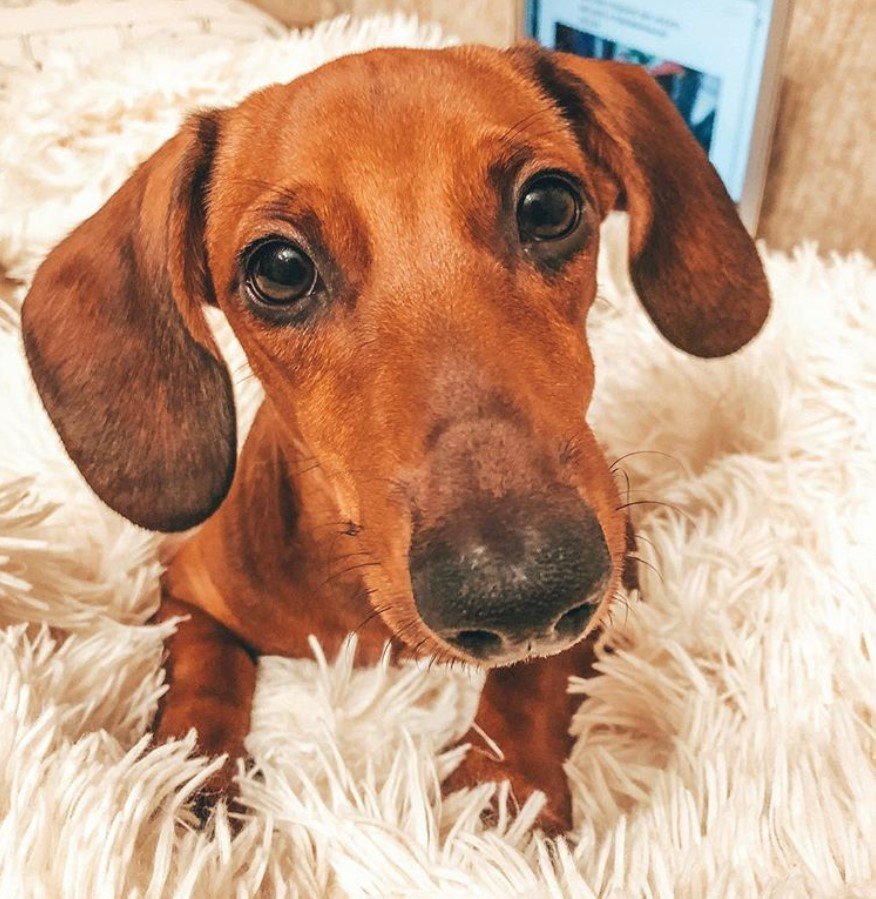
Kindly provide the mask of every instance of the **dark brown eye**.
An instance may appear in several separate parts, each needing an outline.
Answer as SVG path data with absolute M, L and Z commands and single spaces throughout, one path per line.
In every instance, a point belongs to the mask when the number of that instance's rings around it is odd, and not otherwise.
M 296 245 L 282 240 L 271 240 L 256 247 L 246 259 L 246 278 L 249 286 L 258 299 L 268 304 L 279 305 L 291 304 L 313 293 L 318 281 L 317 270 L 312 260 Z
M 528 183 L 521 195 L 517 208 L 517 218 L 521 239 L 525 242 L 555 241 L 570 235 L 578 225 L 581 215 L 582 200 L 579 193 L 568 181 L 556 175 L 543 175 Z

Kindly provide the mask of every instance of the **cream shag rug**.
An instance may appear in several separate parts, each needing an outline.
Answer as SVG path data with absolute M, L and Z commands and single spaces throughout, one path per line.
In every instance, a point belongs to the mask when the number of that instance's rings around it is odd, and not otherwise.
M 601 677 L 574 686 L 583 699 L 575 725 L 579 740 L 568 770 L 576 799 L 577 829 L 567 842 L 549 843 L 530 832 L 537 802 L 486 830 L 478 820 L 492 787 L 440 801 L 438 781 L 454 760 L 439 748 L 464 729 L 476 696 L 476 677 L 405 667 L 352 671 L 349 652 L 336 660 L 262 660 L 250 747 L 260 771 L 242 784 L 253 818 L 234 839 L 222 812 L 207 831 L 194 830 L 185 804 L 211 765 L 190 755 L 191 742 L 149 749 L 147 728 L 163 686 L 159 666 L 164 629 L 143 625 L 156 605 L 157 539 L 120 520 L 95 500 L 64 455 L 34 396 L 21 356 L 15 309 L 25 290 L 11 290 L 0 339 L 0 897 L 161 896 L 679 896 L 876 896 L 876 572 L 873 530 L 876 523 L 876 274 L 865 258 L 820 260 L 811 247 L 788 257 L 764 253 L 776 301 L 766 333 L 735 358 L 710 363 L 687 358 L 663 343 L 638 308 L 624 272 L 622 233 L 608 226 L 601 298 L 590 319 L 599 372 L 593 419 L 612 456 L 625 458 L 633 499 L 660 499 L 673 505 L 637 506 L 645 556 L 661 573 L 643 569 L 644 602 L 631 602 L 611 637 L 622 649 L 601 661 Z M 356 24 L 339 21 L 304 35 L 223 49 L 188 59 L 148 50 L 78 68 L 60 59 L 38 76 L 10 87 L 1 101 L 0 263 L 26 283 L 39 259 L 68 228 L 94 210 L 140 159 L 176 129 L 184 109 L 233 102 L 263 83 L 291 78 L 331 57 L 378 44 L 438 45 L 442 35 L 397 17 Z M 250 386 L 240 405 L 251 411 L 256 397 Z

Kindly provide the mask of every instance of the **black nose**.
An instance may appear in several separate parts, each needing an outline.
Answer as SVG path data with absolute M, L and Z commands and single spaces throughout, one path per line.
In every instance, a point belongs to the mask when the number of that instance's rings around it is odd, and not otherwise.
M 421 618 L 434 632 L 469 655 L 484 660 L 510 654 L 521 643 L 560 647 L 581 634 L 594 612 L 612 567 L 604 535 L 593 511 L 571 490 L 546 496 L 515 496 L 471 504 L 437 527 L 414 533 L 409 560 L 415 601 Z

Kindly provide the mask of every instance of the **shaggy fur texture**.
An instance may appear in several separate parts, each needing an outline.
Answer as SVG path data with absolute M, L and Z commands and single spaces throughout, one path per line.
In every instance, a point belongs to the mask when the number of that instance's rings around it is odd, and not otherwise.
M 223 809 L 205 831 L 195 830 L 185 803 L 215 763 L 190 757 L 192 741 L 150 749 L 147 727 L 163 685 L 159 666 L 165 629 L 143 625 L 156 606 L 159 541 L 115 516 L 95 499 L 66 458 L 35 396 L 21 354 L 16 311 L 24 285 L 0 309 L 0 884 L 1 896 L 676 896 L 876 896 L 876 553 L 872 534 L 876 520 L 876 273 L 862 256 L 824 261 L 807 247 L 790 257 L 765 253 L 776 306 L 765 333 L 736 357 L 711 363 L 684 357 L 661 340 L 637 306 L 624 270 L 622 222 L 607 226 L 601 293 L 588 325 L 598 361 L 594 427 L 619 462 L 618 474 L 633 501 L 664 501 L 634 506 L 642 543 L 644 601 L 617 615 L 599 677 L 572 687 L 583 694 L 570 766 L 578 826 L 568 841 L 549 844 L 530 831 L 538 800 L 516 813 L 510 801 L 496 827 L 479 823 L 492 786 L 440 800 L 439 781 L 459 756 L 439 749 L 465 729 L 476 702 L 477 676 L 408 666 L 352 670 L 352 646 L 336 660 L 262 659 L 249 747 L 257 766 L 242 782 L 251 817 L 234 839 Z M 379 44 L 438 45 L 442 37 L 399 18 L 353 24 L 334 22 L 308 35 L 225 48 L 186 61 L 148 50 L 73 70 L 61 60 L 40 75 L 11 87 L 1 101 L 0 264 L 25 284 L 39 260 L 65 231 L 95 209 L 136 163 L 173 132 L 186 108 L 235 101 L 261 84 L 292 77 L 335 55 Z M 259 395 L 226 333 L 245 419 Z

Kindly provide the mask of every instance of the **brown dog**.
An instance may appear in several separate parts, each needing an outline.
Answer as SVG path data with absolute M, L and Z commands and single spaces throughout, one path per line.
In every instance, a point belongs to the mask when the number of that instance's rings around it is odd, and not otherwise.
M 638 68 L 580 59 L 524 45 L 513 49 L 381 50 L 340 59 L 291 83 L 260 90 L 235 108 L 198 114 L 43 262 L 22 311 L 25 347 L 40 394 L 71 456 L 100 498 L 144 528 L 175 532 L 206 522 L 182 547 L 164 576 L 161 616 L 187 615 L 169 646 L 169 686 L 157 736 L 179 736 L 195 726 L 204 752 L 243 754 L 259 653 L 306 656 L 311 633 L 331 652 L 355 628 L 369 659 L 389 640 L 410 654 L 479 663 L 490 668 L 477 720 L 504 750 L 504 762 L 474 751 L 451 781 L 454 787 L 484 778 L 509 778 L 519 799 L 539 787 L 550 797 L 547 825 L 568 827 L 571 807 L 562 765 L 569 747 L 567 677 L 587 670 L 591 641 L 619 588 L 627 552 L 627 520 L 608 466 L 584 419 L 595 379 L 583 323 L 594 298 L 599 223 L 612 208 L 630 211 L 630 271 L 645 307 L 661 332 L 678 347 L 702 357 L 730 354 L 757 334 L 770 302 L 758 255 L 714 169 L 658 86 Z M 238 460 L 231 381 L 201 311 L 205 303 L 224 311 L 265 388 L 266 398 Z M 228 786 L 230 765 L 213 786 Z

